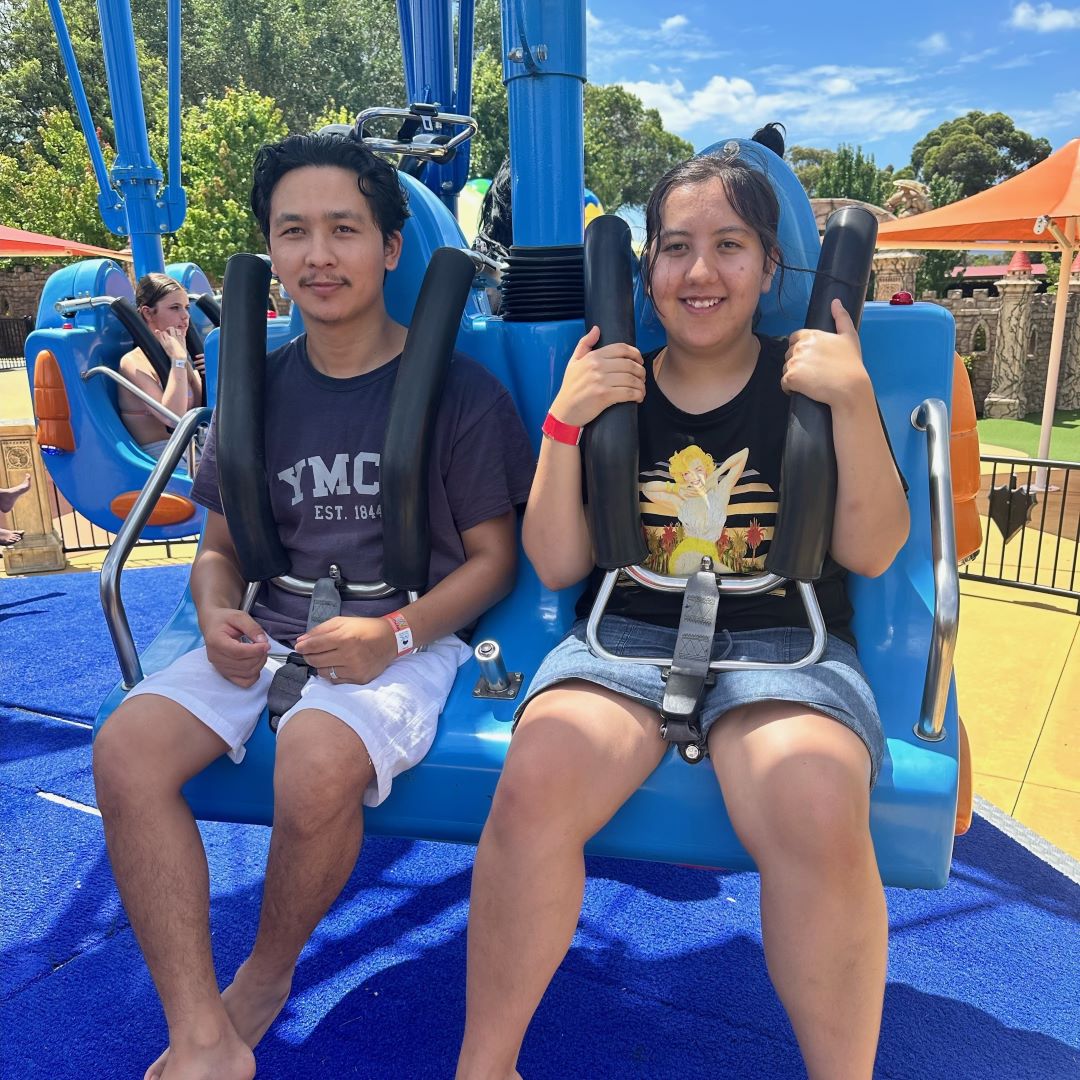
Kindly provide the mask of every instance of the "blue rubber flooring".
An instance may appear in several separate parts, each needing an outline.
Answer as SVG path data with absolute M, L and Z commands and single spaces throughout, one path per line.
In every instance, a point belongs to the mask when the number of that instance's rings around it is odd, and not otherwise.
M 163 1017 L 112 881 L 90 779 L 90 721 L 119 674 L 98 605 L 96 574 L 0 581 L 0 1076 L 52 1080 L 139 1077 L 166 1041 Z M 533 1023 L 519 1065 L 525 1078 L 783 1078 L 804 1076 L 793 1034 L 766 976 L 760 936 L 757 876 L 593 857 L 578 934 Z M 1080 886 L 981 818 L 958 840 L 950 884 L 936 893 L 889 890 L 890 966 L 877 1077 L 1012 1080 L 1080 1077 Z M 291 1001 L 258 1049 L 259 1075 L 274 1078 L 363 1077 L 378 1080 L 451 1076 L 464 1016 L 465 931 L 472 848 L 374 837 L 368 840 L 349 885 L 302 955 Z M 203 824 L 212 880 L 212 931 L 218 975 L 226 983 L 253 941 L 269 833 L 259 827 Z M 186 568 L 132 570 L 124 575 L 124 595 L 137 641 L 144 645 L 169 614 L 184 587 Z

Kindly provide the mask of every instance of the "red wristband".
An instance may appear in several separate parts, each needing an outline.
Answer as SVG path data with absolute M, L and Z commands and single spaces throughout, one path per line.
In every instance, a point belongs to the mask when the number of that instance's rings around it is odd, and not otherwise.
M 562 422 L 548 412 L 542 427 L 542 434 L 556 442 L 575 446 L 580 444 L 582 428 Z
M 392 625 L 396 641 L 398 656 L 406 655 L 415 651 L 411 629 L 404 615 L 399 610 L 382 616 Z

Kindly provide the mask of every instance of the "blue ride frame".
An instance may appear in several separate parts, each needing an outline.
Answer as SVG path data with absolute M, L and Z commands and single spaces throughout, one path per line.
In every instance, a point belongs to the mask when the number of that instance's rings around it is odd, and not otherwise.
M 883 876 L 887 883 L 930 888 L 945 884 L 951 857 L 958 770 L 956 691 L 949 689 L 941 740 L 924 740 L 916 732 L 933 630 L 935 597 L 926 436 L 912 424 L 912 414 L 928 397 L 951 403 L 953 326 L 949 312 L 931 304 L 900 308 L 868 303 L 861 327 L 863 349 L 898 461 L 911 485 L 911 535 L 891 568 L 878 580 L 850 579 L 860 654 L 881 707 L 889 751 L 872 802 L 871 827 Z M 515 244 L 533 246 L 579 243 L 582 239 L 584 34 L 584 0 L 502 0 L 504 71 L 509 93 Z M 479 671 L 470 663 L 462 668 L 445 710 L 434 747 L 419 766 L 396 780 L 390 800 L 365 816 L 369 831 L 453 841 L 475 841 L 485 818 L 508 742 L 513 702 L 476 699 L 472 692 Z M 605 854 L 734 867 L 753 865 L 733 834 L 711 769 L 686 765 L 673 751 L 588 848 Z M 510 390 L 534 439 L 582 328 L 581 321 L 510 323 L 491 315 L 481 289 L 474 291 L 461 325 L 457 345 L 489 367 Z M 457 95 L 450 81 L 451 0 L 398 0 L 410 97 L 465 110 L 472 0 L 462 4 Z M 509 666 L 529 676 L 571 622 L 576 590 L 547 591 L 524 559 L 512 594 L 482 618 L 476 636 L 499 639 Z M 429 164 L 422 184 L 403 175 L 414 215 L 406 225 L 403 264 L 387 278 L 387 306 L 393 318 L 409 323 L 423 268 L 438 245 L 466 246 L 443 201 L 464 174 Z M 185 793 L 199 817 L 269 824 L 272 812 L 273 736 L 261 721 L 241 766 L 220 760 L 186 786 Z M 812 268 L 818 253 L 817 229 L 806 197 L 790 169 L 769 151 L 753 148 L 781 198 L 781 241 L 788 263 Z M 194 607 L 187 595 L 167 628 L 142 656 L 144 671 L 157 670 L 200 642 Z M 789 274 L 783 295 L 764 297 L 760 330 L 784 334 L 802 324 L 811 275 Z M 662 332 L 638 289 L 639 343 L 643 349 L 661 343 Z M 126 692 L 122 684 L 104 702 L 96 725 L 99 729 Z M 99 0 L 101 8 L 128 15 L 128 0 Z M 207 339 L 208 376 L 216 363 L 216 333 Z M 129 198 L 150 175 L 144 163 L 140 175 L 131 174 Z M 123 35 L 119 30 L 105 39 L 107 50 Z

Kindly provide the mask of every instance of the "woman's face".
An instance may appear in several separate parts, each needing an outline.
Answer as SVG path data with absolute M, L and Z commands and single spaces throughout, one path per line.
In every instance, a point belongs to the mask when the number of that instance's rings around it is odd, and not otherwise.
M 190 321 L 189 310 L 189 297 L 183 288 L 171 291 L 151 307 L 144 305 L 141 309 L 144 318 L 152 330 L 164 330 L 176 327 L 185 333 Z
M 651 287 L 653 303 L 670 343 L 695 351 L 723 348 L 736 343 L 752 332 L 753 318 L 761 295 L 769 289 L 773 270 L 757 234 L 732 208 L 719 177 L 708 181 L 674 187 L 663 202 L 660 233 L 655 242 Z

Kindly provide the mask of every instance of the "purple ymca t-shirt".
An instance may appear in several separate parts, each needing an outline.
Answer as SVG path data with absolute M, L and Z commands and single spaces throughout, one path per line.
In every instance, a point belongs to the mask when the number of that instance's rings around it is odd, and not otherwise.
M 371 372 L 340 380 L 318 372 L 308 359 L 305 335 L 268 355 L 266 371 L 266 461 L 272 511 L 294 575 L 311 580 L 327 576 L 330 564 L 336 562 L 348 582 L 370 582 L 382 580 L 382 509 L 380 493 L 380 463 L 391 396 L 401 357 Z M 535 464 L 533 451 L 509 393 L 489 371 L 463 354 L 455 353 L 438 411 L 431 449 L 429 500 L 431 554 L 428 590 L 466 561 L 460 533 L 526 502 Z M 309 600 L 265 583 L 252 613 L 270 636 L 288 644 L 306 629 Z M 215 418 L 205 446 L 192 493 L 192 499 L 216 513 L 223 513 L 218 486 Z M 343 602 L 342 614 L 376 616 L 392 611 L 408 602 L 403 593 L 379 599 Z

